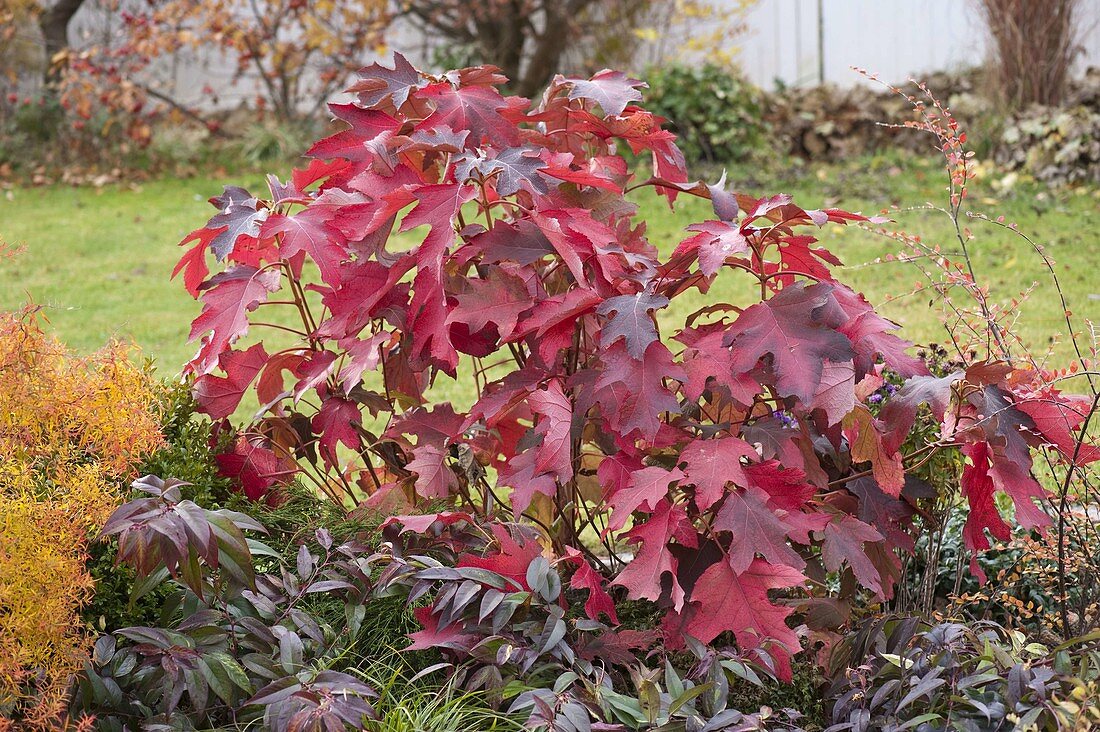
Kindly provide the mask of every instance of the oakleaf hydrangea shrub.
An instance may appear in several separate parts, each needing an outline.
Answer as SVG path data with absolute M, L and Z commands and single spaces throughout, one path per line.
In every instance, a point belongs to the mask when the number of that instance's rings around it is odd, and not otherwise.
M 1088 405 L 1058 390 L 1045 372 L 992 361 L 975 362 L 945 376 L 932 376 L 864 297 L 833 277 L 840 259 L 815 239 L 820 227 L 880 220 L 834 209 L 806 209 L 784 195 L 754 197 L 719 183 L 691 182 L 675 139 L 642 104 L 644 83 L 607 70 L 587 79 L 557 77 L 535 101 L 500 94 L 501 74 L 487 66 L 428 76 L 397 55 L 393 68 L 371 65 L 332 112 L 347 128 L 312 145 L 306 165 L 258 193 L 231 186 L 211 201 L 219 212 L 188 236 L 177 272 L 203 307 L 190 332 L 199 349 L 187 366 L 201 410 L 217 420 L 234 415 L 247 391 L 262 408 L 224 459 L 237 466 L 241 490 L 258 499 L 294 476 L 349 510 L 423 516 L 403 524 L 426 532 L 450 510 L 493 526 L 488 553 L 455 560 L 524 582 L 538 556 L 573 569 L 570 582 L 589 589 L 588 617 L 612 623 L 621 598 L 655 603 L 664 648 L 733 643 L 739 653 L 785 678 L 806 634 L 823 633 L 855 595 L 892 598 L 903 552 L 912 550 L 912 507 L 929 489 L 912 473 L 933 455 L 956 450 L 966 457 L 960 489 L 970 508 L 963 537 L 971 554 L 1010 531 L 995 499 L 1007 494 L 1020 527 L 1039 530 L 1051 521 L 1039 504 L 1045 491 L 1030 472 L 1036 449 L 1062 463 L 1096 461 L 1100 450 L 1075 439 Z M 638 206 L 673 205 L 684 195 L 709 200 L 712 217 L 689 226 L 681 242 L 650 242 Z M 469 618 L 441 596 L 421 618 L 427 632 L 461 632 Z M 717 282 L 750 281 L 754 297 L 742 303 L 723 302 Z M 920 413 L 940 426 L 920 447 L 903 447 Z M 518 522 L 539 536 L 523 546 L 501 523 Z M 464 592 L 480 593 L 493 584 L 474 578 Z M 676 299 L 707 303 L 687 315 Z

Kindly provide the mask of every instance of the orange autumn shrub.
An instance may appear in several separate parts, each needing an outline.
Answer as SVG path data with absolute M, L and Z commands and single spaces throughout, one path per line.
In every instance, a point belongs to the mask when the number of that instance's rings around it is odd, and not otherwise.
M 93 582 L 85 567 L 87 541 L 117 505 L 138 461 L 162 445 L 157 391 L 150 372 L 131 363 L 128 348 L 115 344 L 90 357 L 77 357 L 43 331 L 33 308 L 15 314 L 0 314 L 0 671 L 0 729 L 52 728 L 61 725 L 68 680 L 84 663 L 91 641 L 81 622 L 79 611 L 92 594 Z

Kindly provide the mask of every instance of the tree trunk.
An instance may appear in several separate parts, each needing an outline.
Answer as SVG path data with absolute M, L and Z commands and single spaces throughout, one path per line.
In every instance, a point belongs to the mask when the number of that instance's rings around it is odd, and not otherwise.
M 61 66 L 54 63 L 54 57 L 68 47 L 68 25 L 72 18 L 83 4 L 84 0 L 60 0 L 42 12 L 39 21 L 39 26 L 44 39 L 47 64 L 45 76 L 46 87 L 55 87 L 60 77 Z

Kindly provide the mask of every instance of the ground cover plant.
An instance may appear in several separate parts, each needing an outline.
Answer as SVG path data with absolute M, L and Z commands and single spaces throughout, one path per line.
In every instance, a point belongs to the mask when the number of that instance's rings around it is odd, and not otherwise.
M 514 699 L 538 723 L 569 730 L 591 723 L 641 724 L 699 712 L 726 725 L 749 724 L 708 694 L 722 685 L 711 677 L 690 695 L 681 678 L 667 704 L 653 701 L 654 688 L 633 678 L 641 702 L 611 704 L 628 675 L 601 674 L 591 663 L 653 644 L 617 635 L 618 613 L 625 600 L 643 603 L 659 618 L 660 655 L 690 650 L 702 661 L 728 651 L 718 676 L 754 668 L 786 680 L 808 632 L 787 624 L 792 615 L 808 620 L 810 642 L 827 644 L 854 601 L 891 599 L 921 500 L 935 493 L 914 472 L 940 453 L 962 454 L 961 494 L 968 504 L 964 541 L 970 557 L 1008 531 L 996 495 L 1025 530 L 1046 527 L 1045 490 L 1031 472 L 1036 451 L 1063 471 L 1066 484 L 1100 453 L 1086 438 L 1096 401 L 1060 391 L 1061 375 L 1007 360 L 1003 316 L 961 267 L 946 260 L 942 269 L 978 304 L 975 312 L 955 310 L 950 329 L 964 363 L 949 374 L 933 375 L 866 300 L 833 277 L 838 260 L 813 235 L 821 225 L 881 221 L 836 209 L 804 210 L 786 196 L 756 197 L 690 181 L 673 137 L 640 104 L 642 83 L 610 70 L 589 79 L 558 78 L 536 102 L 499 94 L 500 75 L 483 66 L 432 77 L 398 60 L 394 69 L 372 66 L 353 89 L 357 101 L 332 107 L 348 128 L 317 143 L 287 182 L 271 176 L 263 198 L 232 185 L 212 201 L 219 213 L 189 236 L 176 273 L 204 306 L 191 329 L 200 350 L 188 364 L 200 408 L 215 419 L 230 417 L 250 390 L 262 409 L 222 461 L 252 499 L 269 497 L 294 476 L 349 512 L 409 513 L 390 521 L 413 536 L 391 538 L 384 587 L 420 602 L 415 646 L 443 648 L 470 685 L 501 693 L 543 659 L 563 673 L 559 683 Z M 651 187 L 673 205 L 683 196 L 706 200 L 712 211 L 668 254 L 650 244 L 627 193 Z M 948 216 L 957 218 L 972 170 L 953 119 L 933 103 L 917 123 L 941 142 L 952 184 Z M 711 299 L 689 313 L 671 307 L 731 278 L 748 283 L 737 303 Z M 433 385 L 449 379 L 473 382 L 473 403 L 440 401 Z M 566 616 L 560 573 L 584 600 L 585 621 Z M 617 145 L 651 157 L 650 177 L 634 178 Z M 573 648 L 589 632 L 604 646 L 586 658 Z M 918 419 L 935 425 L 922 445 L 910 439 Z

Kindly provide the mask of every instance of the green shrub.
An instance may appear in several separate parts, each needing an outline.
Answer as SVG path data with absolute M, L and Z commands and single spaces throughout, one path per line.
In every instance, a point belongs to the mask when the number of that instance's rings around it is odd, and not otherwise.
M 833 652 L 831 665 L 837 675 L 831 690 L 833 732 L 852 729 L 897 730 L 1036 730 L 1093 729 L 1073 726 L 1083 720 L 1095 720 L 1097 699 L 1088 697 L 1097 673 L 1096 653 L 1083 650 L 1080 643 L 1052 649 L 1028 640 L 1024 634 L 991 622 L 926 624 L 916 618 L 876 618 L 842 641 Z
M 767 129 L 763 121 L 763 93 L 735 71 L 713 64 L 695 65 L 675 64 L 651 69 L 646 76 L 651 89 L 645 94 L 647 105 L 651 111 L 667 119 L 666 127 L 677 134 L 679 146 L 688 160 L 712 163 L 727 163 L 745 161 L 767 146 Z

